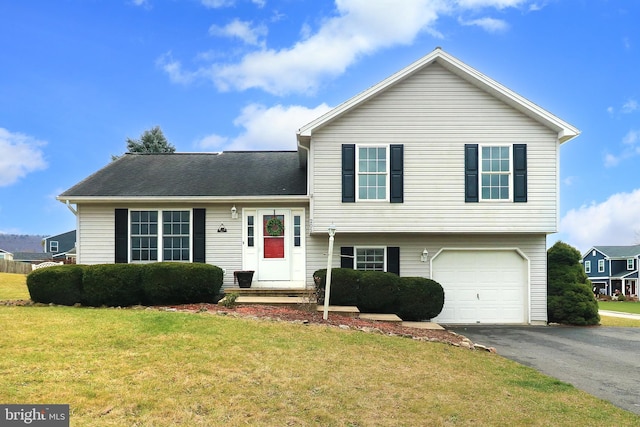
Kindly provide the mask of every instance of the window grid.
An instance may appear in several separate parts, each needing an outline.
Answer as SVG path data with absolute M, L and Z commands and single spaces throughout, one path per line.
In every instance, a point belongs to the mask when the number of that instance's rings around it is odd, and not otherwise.
M 301 218 L 299 215 L 295 215 L 294 218 L 294 246 L 296 247 L 300 247 L 301 245 Z
M 385 271 L 384 248 L 356 248 L 356 269 L 362 271 Z
M 387 197 L 387 147 L 358 147 L 358 198 L 362 200 L 385 200 Z
M 157 246 L 158 240 L 158 215 L 157 211 L 131 211 L 131 257 L 132 261 L 157 261 L 158 257 L 158 250 Z
M 584 265 L 585 271 L 585 273 L 590 273 L 591 271 L 591 262 L 589 261 L 585 261 Z
M 627 260 L 627 270 L 633 270 L 634 268 L 634 259 L 632 258 L 628 259 Z
M 50 241 L 50 252 L 58 252 L 59 245 L 58 247 L 58 241 Z
M 247 237 L 248 235 L 247 243 L 248 247 L 254 247 L 254 234 L 255 230 L 254 221 L 254 216 L 250 215 L 251 216 L 247 216 Z
M 190 257 L 190 218 L 189 211 L 162 211 L 163 221 L 163 261 L 189 261 Z
M 488 146 L 482 147 L 481 154 L 481 189 L 482 199 L 487 200 L 508 200 L 510 197 L 509 191 L 511 170 L 510 167 L 510 148 L 507 146 Z
M 599 260 L 598 261 L 598 272 L 601 273 L 605 271 L 605 260 L 603 259 Z

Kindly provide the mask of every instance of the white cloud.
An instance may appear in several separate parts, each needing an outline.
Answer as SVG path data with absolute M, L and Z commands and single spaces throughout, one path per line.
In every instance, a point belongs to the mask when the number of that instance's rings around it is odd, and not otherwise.
M 214 35 L 240 39 L 246 44 L 258 46 L 264 46 L 264 42 L 261 38 L 265 37 L 268 31 L 266 26 L 260 25 L 253 27 L 251 22 L 235 19 L 225 26 L 223 27 L 212 25 L 209 29 L 209 34 Z
M 570 210 L 562 219 L 560 223 L 560 232 L 566 236 L 566 242 L 578 248 L 583 252 L 593 245 L 628 245 L 637 244 L 636 239 L 640 229 L 640 188 L 628 193 L 620 193 L 612 195 L 605 201 L 601 203 L 593 202 L 589 205 L 584 205 L 577 209 Z
M 182 63 L 165 54 L 157 61 L 173 82 L 188 83 L 197 79 L 206 79 L 212 81 L 220 91 L 256 89 L 280 96 L 295 93 L 315 93 L 323 82 L 340 75 L 362 57 L 390 47 L 411 44 L 420 33 L 427 33 L 436 38 L 444 38 L 435 26 L 439 16 L 455 14 L 489 8 L 501 10 L 507 8 L 529 6 L 541 7 L 539 2 L 528 0 L 405 0 L 401 1 L 335 0 L 335 11 L 330 17 L 317 19 L 322 23 L 314 31 L 305 23 L 301 23 L 300 38 L 288 47 L 279 49 L 267 48 L 259 39 L 267 31 L 236 20 L 236 27 L 212 27 L 214 32 L 238 37 L 259 48 L 246 54 L 236 62 L 214 62 L 210 65 L 191 70 L 183 68 Z M 508 23 L 503 20 L 492 18 L 478 18 L 465 21 L 468 25 L 475 25 L 492 32 L 508 30 Z M 232 2 L 224 0 L 200 0 L 206 7 L 221 7 Z
M 35 171 L 45 169 L 47 165 L 40 147 L 46 144 L 46 143 L 24 134 L 10 132 L 4 128 L 0 128 L 0 187 L 11 185 L 28 174 Z
M 458 0 L 457 2 L 460 7 L 465 8 L 473 9 L 486 8 L 493 8 L 502 9 L 510 7 L 517 7 L 521 5 L 529 3 L 529 0 Z M 535 5 L 531 6 L 537 8 L 541 6 L 533 4 Z
M 618 165 L 621 161 L 640 155 L 640 130 L 631 130 L 622 138 L 623 150 L 617 155 L 606 153 L 604 159 L 604 163 L 605 167 L 613 167 Z
M 622 107 L 621 112 L 624 113 L 628 114 L 637 111 L 639 107 L 638 101 L 637 101 L 633 99 L 629 99 Z
M 216 8 L 229 7 L 234 5 L 235 4 L 235 0 L 201 0 L 201 4 L 208 8 Z
M 509 29 L 509 25 L 505 21 L 488 17 L 480 18 L 467 21 L 460 19 L 458 21 L 461 25 L 466 26 L 476 26 L 480 27 L 486 31 L 494 33 L 507 31 Z
M 234 121 L 234 125 L 242 129 L 241 133 L 235 137 L 227 137 L 213 134 L 201 139 L 195 144 L 198 148 L 212 151 L 237 150 L 296 150 L 296 131 L 303 126 L 330 110 L 329 106 L 322 104 L 312 109 L 301 106 L 286 106 L 278 105 L 269 108 L 259 104 L 252 104 L 245 107 L 239 116 Z

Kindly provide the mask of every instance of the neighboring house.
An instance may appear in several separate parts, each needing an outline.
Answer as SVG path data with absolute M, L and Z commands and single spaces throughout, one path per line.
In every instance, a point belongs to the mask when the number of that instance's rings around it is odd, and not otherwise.
M 33 263 L 39 263 L 45 261 L 49 261 L 53 260 L 53 254 L 49 252 L 15 252 L 14 255 L 14 261 L 18 262 Z
M 14 254 L 10 252 L 0 249 L 0 260 L 5 260 L 9 261 L 13 260 L 13 258 Z
M 76 231 L 72 230 L 64 233 L 50 236 L 43 239 L 43 243 L 44 251 L 52 253 L 54 259 L 63 259 L 67 258 L 67 253 L 75 248 L 76 242 Z
M 386 270 L 404 276 L 432 277 L 445 288 L 445 307 L 435 321 L 443 323 L 546 323 L 547 317 L 546 264 L 546 235 L 558 231 L 559 145 L 579 135 L 579 130 L 437 48 L 430 54 L 299 129 L 297 133 L 297 151 L 158 154 L 126 154 L 58 196 L 59 201 L 76 205 L 78 239 L 77 262 L 82 264 L 169 261 L 204 262 L 217 265 L 225 270 L 224 288 L 234 287 L 233 271 L 255 270 L 253 287 L 299 289 L 313 286 L 313 271 L 327 267 L 328 228 L 333 224 L 337 228 L 332 266 L 368 270 Z
M 640 253 L 640 245 L 632 246 L 594 246 L 581 257 L 585 272 L 596 289 L 596 293 L 612 296 L 618 291 L 624 295 L 638 297 L 638 288 Z

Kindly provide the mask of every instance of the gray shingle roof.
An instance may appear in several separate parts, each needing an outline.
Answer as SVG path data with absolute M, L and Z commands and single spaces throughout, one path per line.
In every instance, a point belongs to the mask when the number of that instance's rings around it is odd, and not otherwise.
M 632 246 L 594 246 L 594 250 L 595 249 L 607 256 L 611 258 L 625 258 L 632 257 L 640 255 L 640 245 L 634 245 Z
M 300 167 L 298 153 L 294 151 L 248 151 L 244 152 L 194 153 L 133 154 L 129 153 L 119 158 L 61 194 L 59 199 L 91 196 L 100 197 L 126 197 L 147 196 L 164 197 L 197 196 L 259 196 L 306 195 L 307 187 L 306 170 Z

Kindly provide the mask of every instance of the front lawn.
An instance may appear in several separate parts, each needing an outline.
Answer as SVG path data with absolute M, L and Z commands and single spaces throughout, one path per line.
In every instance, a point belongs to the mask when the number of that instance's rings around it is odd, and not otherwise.
M 627 313 L 636 314 L 640 314 L 640 302 L 626 301 L 598 301 L 599 309 L 603 310 L 623 312 Z
M 292 425 L 350 426 L 459 425 L 602 425 L 637 426 L 639 417 L 531 369 L 488 352 L 473 351 L 444 344 L 425 342 L 318 325 L 304 325 L 207 313 L 196 314 L 142 309 L 107 309 L 37 306 L 0 306 L 0 355 L 0 403 L 70 404 L 72 426 L 131 426 Z
M 26 284 L 26 277 L 24 274 L 4 273 L 0 273 L 0 301 L 5 300 L 29 300 L 30 296 Z

